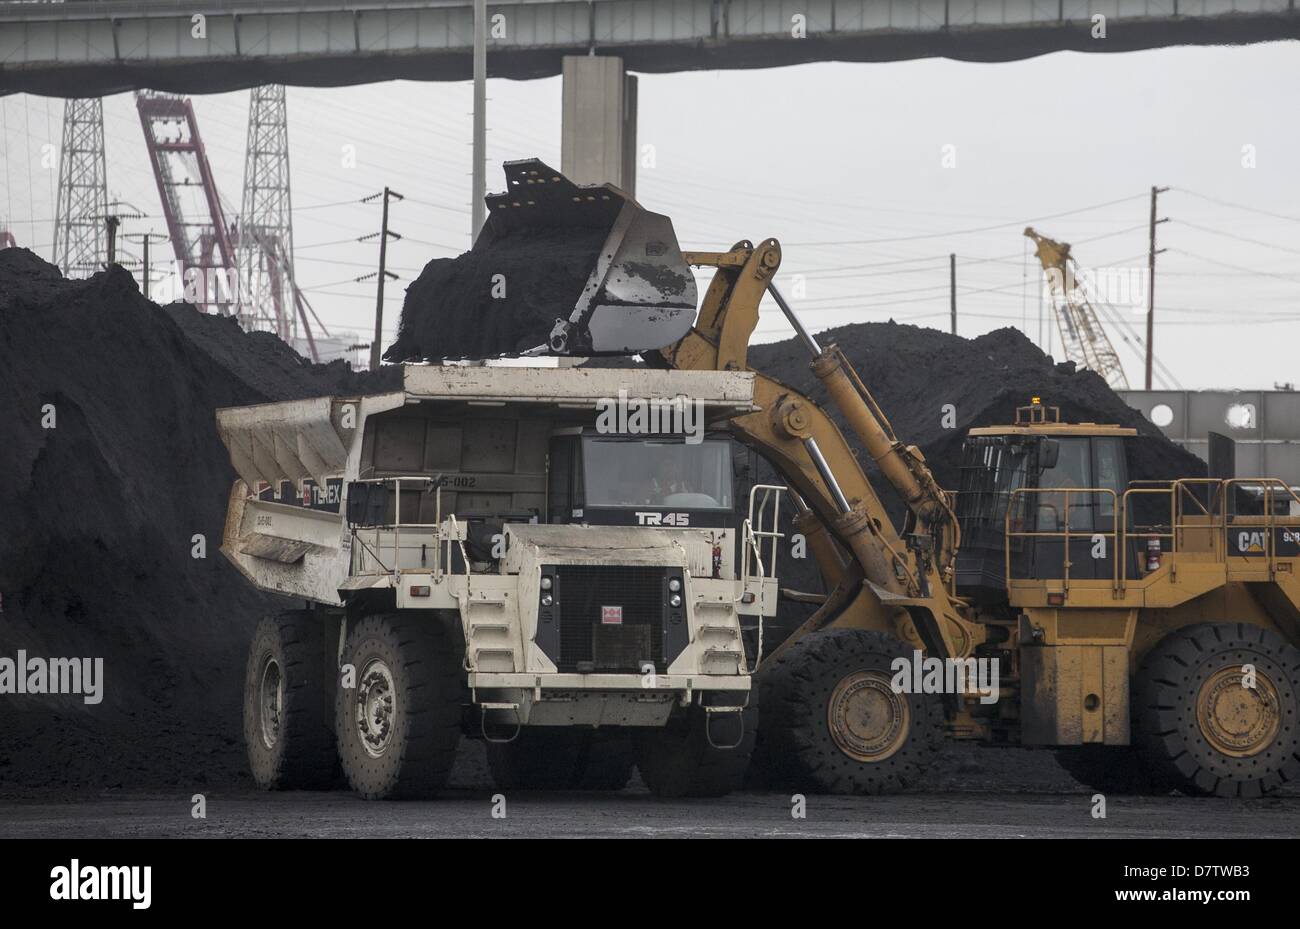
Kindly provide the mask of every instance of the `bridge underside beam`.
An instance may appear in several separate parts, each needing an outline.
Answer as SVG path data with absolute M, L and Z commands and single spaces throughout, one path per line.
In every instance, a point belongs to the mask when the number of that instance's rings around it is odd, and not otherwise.
M 889 0 L 595 0 L 591 3 L 558 1 L 492 5 L 488 14 L 503 17 L 489 33 L 489 75 L 523 80 L 558 75 L 564 55 L 619 56 L 629 71 L 648 73 L 706 69 L 743 69 L 825 61 L 886 61 L 933 57 L 990 62 L 1022 59 L 1060 50 L 1118 52 L 1174 45 L 1236 44 L 1300 38 L 1300 16 L 1293 0 Z M 201 23 L 169 6 L 126 3 L 19 4 L 0 9 L 0 93 L 26 92 L 65 97 L 104 95 L 145 87 L 185 94 L 219 92 L 272 83 L 335 87 L 394 79 L 468 80 L 471 76 L 472 17 L 468 0 L 352 0 L 344 10 L 325 2 L 212 0 Z M 1106 16 L 1105 38 L 1093 38 L 1095 14 Z

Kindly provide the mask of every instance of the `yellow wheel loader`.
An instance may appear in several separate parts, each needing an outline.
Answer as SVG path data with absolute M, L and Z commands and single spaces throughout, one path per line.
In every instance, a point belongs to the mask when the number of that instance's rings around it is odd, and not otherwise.
M 773 284 L 780 246 L 771 239 L 718 253 L 687 253 L 687 262 L 716 269 L 693 331 L 650 358 L 677 370 L 747 370 L 746 351 L 764 293 L 771 294 L 807 348 L 812 370 L 882 476 L 909 507 L 906 526 L 896 528 L 841 431 L 811 399 L 756 371 L 754 413 L 731 421 L 732 432 L 766 456 L 791 484 L 799 521 L 831 590 L 815 614 L 760 666 L 763 756 L 801 788 L 850 793 L 891 792 L 912 783 L 938 752 L 941 734 L 993 744 L 1058 747 L 1067 770 L 1099 790 L 1257 796 L 1300 775 L 1300 577 L 1300 498 L 1277 478 L 1128 482 L 1124 444 L 1135 431 L 1102 424 L 1060 422 L 1059 410 L 1036 401 L 1019 410 L 1014 423 L 971 430 L 963 450 L 960 488 L 940 490 L 918 449 L 901 441 L 847 359 L 835 346 L 819 347 Z

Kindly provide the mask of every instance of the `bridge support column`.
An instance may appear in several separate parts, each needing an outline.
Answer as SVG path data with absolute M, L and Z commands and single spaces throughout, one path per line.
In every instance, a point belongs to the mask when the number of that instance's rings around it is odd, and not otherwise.
M 565 56 L 562 61 L 563 89 L 561 171 L 578 184 L 612 183 L 635 196 L 637 79 L 626 72 L 621 58 L 613 56 Z

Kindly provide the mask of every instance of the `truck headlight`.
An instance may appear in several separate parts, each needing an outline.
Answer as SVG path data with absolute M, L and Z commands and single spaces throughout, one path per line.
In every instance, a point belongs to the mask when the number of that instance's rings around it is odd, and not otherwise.
M 548 607 L 553 604 L 553 597 L 549 594 L 544 594 L 541 599 L 541 605 Z
M 670 606 L 676 608 L 680 607 L 682 604 L 682 597 L 678 594 L 675 593 L 670 596 L 669 601 Z
M 553 581 L 551 576 L 543 575 L 540 580 L 540 586 L 542 590 L 551 590 L 553 586 Z
M 674 577 L 669 580 L 668 585 L 668 589 L 672 592 L 677 592 L 681 590 L 682 586 L 680 579 Z

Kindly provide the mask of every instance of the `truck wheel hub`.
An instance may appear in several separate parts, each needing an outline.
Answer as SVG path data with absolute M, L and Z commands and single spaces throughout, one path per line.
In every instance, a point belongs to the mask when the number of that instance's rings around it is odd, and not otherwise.
M 828 722 L 832 739 L 845 754 L 861 762 L 880 761 L 893 755 L 906 740 L 910 721 L 910 710 L 905 695 L 894 692 L 889 676 L 879 671 L 856 671 L 841 679 L 832 692 L 828 707 Z
M 358 682 L 355 709 L 355 718 L 359 737 L 367 753 L 373 757 L 381 757 L 391 741 L 395 688 L 391 672 L 386 663 L 378 659 L 373 659 L 364 666 Z
M 259 687 L 259 712 L 261 736 L 266 748 L 273 750 L 278 741 L 283 699 L 283 676 L 279 665 L 275 658 L 269 657 L 264 664 Z
M 1219 752 L 1233 757 L 1248 757 L 1261 752 L 1273 742 L 1280 729 L 1280 704 L 1275 684 L 1264 674 L 1256 669 L 1253 686 L 1248 686 L 1245 674 L 1239 665 L 1216 671 L 1200 688 L 1196 703 L 1198 724 L 1207 741 Z

